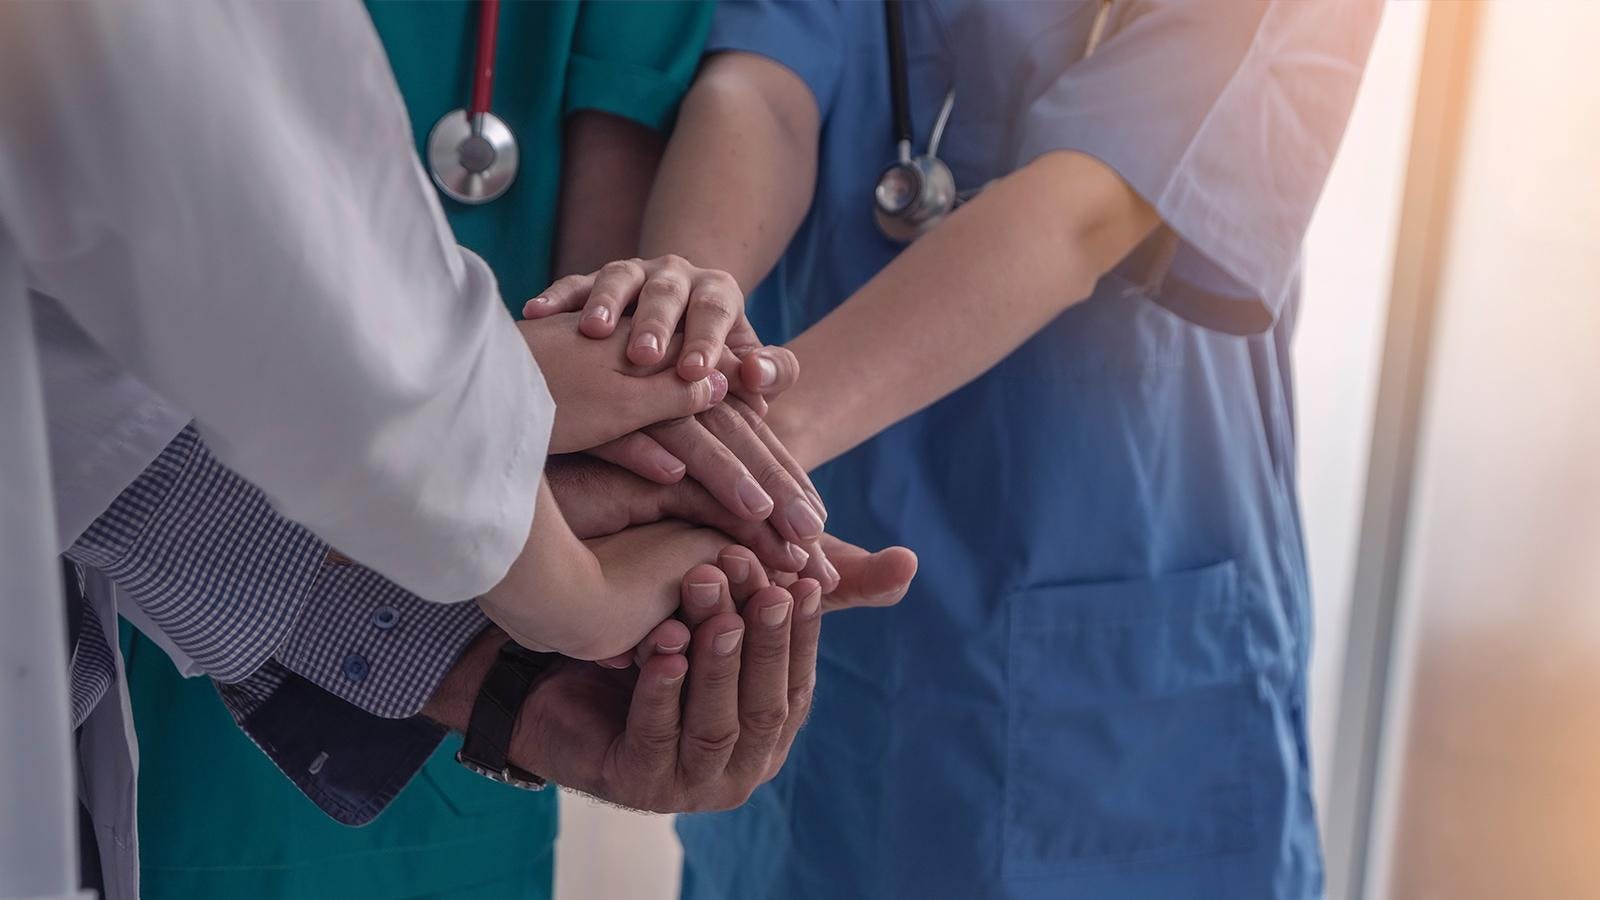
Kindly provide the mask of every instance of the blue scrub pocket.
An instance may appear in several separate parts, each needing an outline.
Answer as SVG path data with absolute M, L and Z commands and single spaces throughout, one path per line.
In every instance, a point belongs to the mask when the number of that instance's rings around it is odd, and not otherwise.
M 1158 579 L 1024 588 L 1010 598 L 1007 760 L 1003 838 L 1003 874 L 1008 877 L 1064 876 L 1090 867 L 1127 866 L 1248 849 L 1255 842 L 1249 749 L 1271 739 L 1272 715 L 1262 698 L 1249 653 L 1236 566 L 1232 561 Z

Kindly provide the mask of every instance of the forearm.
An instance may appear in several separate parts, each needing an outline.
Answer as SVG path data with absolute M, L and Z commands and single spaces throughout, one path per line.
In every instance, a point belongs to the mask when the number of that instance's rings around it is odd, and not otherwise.
M 608 261 L 632 257 L 639 252 L 640 232 L 647 198 L 666 143 L 663 135 L 645 126 L 607 113 L 585 110 L 571 114 L 565 121 L 561 192 L 553 259 L 552 277 L 596 271 Z
M 1088 156 L 1055 152 L 993 184 L 936 229 L 918 240 L 838 308 L 790 343 L 805 376 L 774 405 L 769 421 L 803 466 L 816 467 L 969 382 L 1001 360 L 1062 311 L 1089 296 L 1097 280 L 1157 226 L 1158 215 L 1109 168 Z
M 778 260 L 810 206 L 816 174 L 819 119 L 814 99 L 797 76 L 770 60 L 748 54 L 726 52 L 708 61 L 685 99 L 672 138 L 668 143 L 643 221 L 640 254 L 647 257 L 673 253 L 696 264 L 729 271 L 745 291 L 753 289 Z

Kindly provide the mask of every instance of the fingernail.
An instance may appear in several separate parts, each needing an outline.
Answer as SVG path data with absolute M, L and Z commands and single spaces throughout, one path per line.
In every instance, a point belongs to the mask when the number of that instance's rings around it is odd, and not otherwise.
M 740 500 L 751 512 L 764 517 L 773 509 L 774 503 L 764 490 L 752 479 L 747 476 L 742 478 L 737 485 L 736 492 Z
M 683 679 L 685 672 L 670 676 L 663 676 L 660 680 L 661 684 L 670 686 L 676 684 Z
M 682 365 L 690 367 L 703 367 L 707 366 L 705 354 L 699 351 L 693 351 L 683 356 L 680 361 Z
M 660 343 L 658 338 L 655 334 L 647 332 L 636 338 L 634 343 L 635 347 L 645 349 L 653 353 L 660 351 Z
M 740 628 L 717 635 L 713 641 L 713 648 L 716 655 L 725 656 L 732 654 L 737 650 L 744 630 Z
M 758 614 L 761 622 L 768 627 L 777 627 L 785 623 L 792 605 L 792 600 L 784 600 L 761 609 Z
M 797 498 L 790 502 L 786 515 L 787 520 L 790 526 L 799 537 L 806 539 L 817 538 L 822 532 L 822 521 L 808 501 L 802 498 Z
M 604 306 L 598 306 L 590 309 L 586 312 L 584 318 L 597 320 L 603 322 L 609 322 L 611 317 L 611 312 L 609 308 Z
M 742 583 L 748 580 L 750 576 L 750 570 L 749 561 L 741 555 L 723 555 L 718 557 L 721 567 L 731 580 Z
M 524 311 L 531 307 L 542 306 L 549 303 L 549 299 L 542 295 L 530 299 L 525 304 Z
M 675 654 L 683 650 L 686 645 L 685 641 L 669 645 L 657 643 L 656 650 L 658 654 Z
M 904 594 L 904 589 L 897 589 L 882 593 L 868 595 L 867 600 L 871 603 L 887 603 L 897 599 Z
M 794 571 L 798 572 L 806 563 L 810 557 L 809 553 L 797 545 L 793 544 L 788 544 L 787 546 L 792 565 L 794 566 Z
M 820 586 L 809 592 L 806 596 L 801 598 L 801 615 L 808 619 L 815 615 L 820 608 L 821 592 Z
M 838 571 L 834 565 L 828 560 L 824 560 L 824 568 L 829 574 L 833 581 L 837 582 L 841 579 Z
M 716 583 L 689 583 L 686 591 L 690 604 L 702 608 L 708 608 L 713 607 L 717 604 L 720 597 L 720 586 Z
M 757 357 L 757 365 L 759 376 L 759 386 L 766 388 L 776 383 L 778 372 L 776 364 L 765 357 Z
M 727 378 L 719 371 L 713 371 L 708 378 L 712 387 L 712 397 L 710 406 L 721 402 L 726 396 L 729 388 Z
M 652 462 L 667 475 L 674 478 L 680 477 L 687 471 L 684 463 L 665 449 L 658 447 L 653 447 L 648 452 Z

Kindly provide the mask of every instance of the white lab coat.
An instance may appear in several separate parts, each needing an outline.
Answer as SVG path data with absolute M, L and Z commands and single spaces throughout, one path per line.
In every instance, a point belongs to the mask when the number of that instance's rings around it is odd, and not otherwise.
M 409 123 L 377 37 L 358 4 L 173 4 L 7 4 L 0 7 L 0 501 L 0 866 L 0 896 L 67 892 L 73 827 L 67 797 L 65 672 L 54 553 L 133 478 L 180 422 L 193 414 L 215 453 L 325 540 L 422 596 L 448 602 L 475 596 L 500 579 L 526 540 L 554 407 L 482 261 L 457 248 L 411 147 Z M 48 389 L 41 389 L 29 291 L 53 297 L 102 358 L 46 351 Z M 112 383 L 130 392 L 110 402 L 92 386 Z M 59 506 L 48 490 L 51 467 L 61 472 Z M 51 405 L 48 456 L 43 395 Z M 137 883 L 107 871 L 108 886 Z

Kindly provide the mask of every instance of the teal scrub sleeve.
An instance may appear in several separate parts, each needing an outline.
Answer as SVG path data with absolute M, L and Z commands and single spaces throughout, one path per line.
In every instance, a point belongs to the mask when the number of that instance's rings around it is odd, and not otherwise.
M 670 123 L 697 67 L 715 6 L 710 0 L 674 0 L 670 2 L 609 2 L 583 2 L 579 10 L 566 77 L 563 115 L 585 109 L 609 113 L 661 131 Z
M 719 4 L 706 49 L 707 54 L 731 51 L 752 53 L 767 57 L 791 70 L 803 80 L 813 95 L 822 119 L 826 121 L 842 70 L 845 34 L 836 0 L 725 0 Z
M 1152 205 L 1181 240 L 1156 300 L 1199 324 L 1233 333 L 1255 333 L 1269 328 L 1298 284 L 1301 243 L 1349 115 L 1381 10 L 1379 0 L 1278 0 L 1248 3 L 1237 0 L 1120 0 L 1112 11 L 1106 39 L 1088 60 L 1078 51 L 1025 110 L 1015 162 L 1019 166 L 1052 150 L 1076 150 L 1103 160 Z

